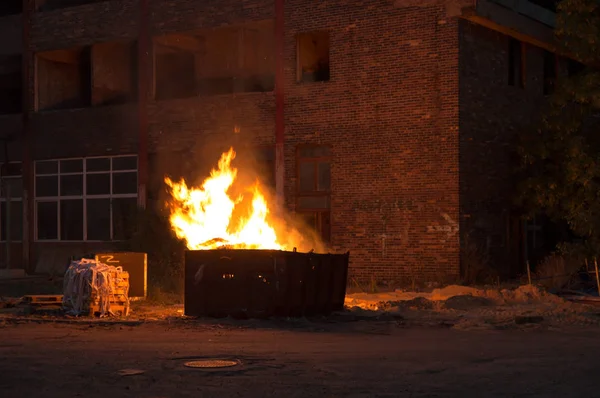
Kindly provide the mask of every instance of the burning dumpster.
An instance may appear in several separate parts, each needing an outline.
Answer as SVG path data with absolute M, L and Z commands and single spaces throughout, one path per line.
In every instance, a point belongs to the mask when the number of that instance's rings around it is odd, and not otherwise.
M 316 254 L 329 252 L 316 233 L 316 225 L 305 225 L 298 220 L 290 221 L 281 208 L 274 214 L 270 212 L 269 193 L 258 180 L 251 186 L 243 186 L 243 182 L 235 183 L 239 170 L 231 165 L 236 155 L 232 148 L 227 152 L 222 154 L 217 166 L 199 186 L 190 186 L 182 179 L 178 182 L 166 177 L 165 181 L 171 196 L 167 203 L 170 209 L 170 224 L 177 237 L 185 241 L 188 250 L 185 254 L 185 314 L 192 316 L 285 316 L 322 315 L 343 309 L 349 258 L 349 254 Z M 241 173 L 249 173 L 249 167 L 243 167 Z
M 319 254 L 272 250 L 216 249 L 214 250 L 193 250 L 185 252 L 185 314 L 189 316 L 231 317 L 249 317 L 326 315 L 343 309 L 346 290 L 349 254 Z

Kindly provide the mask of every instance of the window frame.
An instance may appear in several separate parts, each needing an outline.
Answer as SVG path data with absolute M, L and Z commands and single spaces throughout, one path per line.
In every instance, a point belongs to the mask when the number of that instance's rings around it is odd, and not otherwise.
M 527 85 L 526 83 L 527 47 L 526 43 L 511 36 L 509 36 L 508 45 L 508 77 L 507 81 L 509 86 L 521 89 L 525 89 Z M 514 59 L 516 54 L 518 54 L 518 58 Z M 515 73 L 518 69 L 519 74 Z
M 33 165 L 34 211 L 33 224 L 34 242 L 48 243 L 57 242 L 69 243 L 70 242 L 118 242 L 122 240 L 114 240 L 113 205 L 113 199 L 138 199 L 139 193 L 139 158 L 137 154 L 127 154 L 123 155 L 99 156 L 68 158 L 44 159 L 35 160 Z M 105 240 L 87 239 L 88 232 L 87 229 L 88 224 L 87 203 L 87 199 L 108 199 L 110 202 L 110 215 L 109 220 L 110 236 L 109 240 Z M 83 223 L 82 240 L 65 240 L 61 239 L 61 207 L 60 202 L 64 200 L 82 200 L 83 204 L 82 211 Z M 56 229 L 57 235 L 57 239 L 39 239 L 38 222 L 38 203 L 57 203 L 57 224 Z M 136 172 L 136 193 L 117 194 L 113 193 L 113 176 L 117 174 L 132 173 Z M 109 174 L 109 188 L 109 194 L 87 194 L 87 175 Z M 82 195 L 61 195 L 61 176 L 82 175 Z M 47 177 L 57 177 L 57 195 L 38 197 L 37 190 L 37 178 L 42 176 Z M 109 170 L 99 171 L 87 171 L 87 161 L 93 159 L 110 159 Z M 136 165 L 135 169 L 113 170 L 113 160 L 121 158 L 132 158 L 134 156 L 136 160 Z M 71 161 L 73 160 L 81 160 L 82 164 L 82 171 L 78 172 L 67 172 L 61 173 L 60 166 L 61 161 Z M 38 173 L 37 168 L 37 164 L 42 162 L 56 162 L 57 166 L 56 172 L 50 173 Z
M 21 166 L 20 173 L 18 174 L 2 176 L 1 179 L 19 179 L 23 182 L 22 161 L 9 161 L 8 164 L 17 164 Z M 23 203 L 22 196 L 22 190 L 18 197 L 12 196 L 12 193 L 10 202 L 18 202 Z M 0 225 L 0 243 L 6 243 L 7 241 L 3 233 L 1 222 Z M 22 243 L 23 239 L 23 229 L 21 226 L 21 239 L 11 239 L 10 242 L 13 243 Z M 0 203 L 6 203 L 6 198 L 3 191 L 0 187 Z M 0 220 L 2 219 L 3 215 L 1 207 L 0 208 Z M 21 217 L 21 224 L 23 223 L 23 219 Z M 5 162 L 0 164 L 3 165 L 7 163 Z M 7 230 L 7 234 L 11 233 Z
M 296 178 L 295 213 L 302 215 L 314 214 L 316 223 L 316 233 L 326 242 L 330 242 L 331 238 L 331 167 L 333 159 L 333 149 L 331 145 L 308 144 L 296 145 Z M 311 191 L 302 191 L 300 187 L 300 168 L 303 163 L 314 164 L 315 190 Z M 330 167 L 330 181 L 328 190 L 318 190 L 319 163 L 328 163 Z M 298 201 L 308 197 L 327 198 L 327 207 L 313 208 L 301 208 Z M 328 148 L 330 154 L 323 156 L 317 156 L 305 157 L 301 156 L 302 149 L 321 148 L 323 147 Z M 324 232 L 323 223 L 325 214 L 329 220 L 329 228 Z

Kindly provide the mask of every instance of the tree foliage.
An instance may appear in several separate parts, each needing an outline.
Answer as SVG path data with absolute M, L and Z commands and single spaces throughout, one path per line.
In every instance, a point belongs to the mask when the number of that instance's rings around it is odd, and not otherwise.
M 520 204 L 531 214 L 543 212 L 556 220 L 567 221 L 574 233 L 584 238 L 589 245 L 600 252 L 600 71 L 600 2 L 596 0 L 563 0 L 558 4 L 557 26 L 555 32 L 558 45 L 562 52 L 587 66 L 580 73 L 559 79 L 556 90 L 550 98 L 538 128 L 522 133 L 519 151 L 522 161 L 520 192 Z

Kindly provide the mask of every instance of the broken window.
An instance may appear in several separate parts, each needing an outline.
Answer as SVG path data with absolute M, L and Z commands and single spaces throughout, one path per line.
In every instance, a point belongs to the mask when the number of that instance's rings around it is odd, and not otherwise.
M 0 114 L 16 114 L 22 112 L 22 59 L 21 55 L 0 56 Z
M 302 33 L 297 36 L 297 80 L 303 82 L 330 81 L 330 67 L 329 60 L 330 44 L 328 32 L 312 32 L 310 33 Z
M 35 7 L 37 11 L 50 11 L 63 8 L 71 7 L 88 4 L 94 3 L 98 3 L 107 0 L 35 0 Z
M 523 88 L 525 87 L 524 58 L 525 47 L 523 43 L 515 39 L 511 38 L 509 39 L 508 70 L 508 85 Z
M 37 240 L 88 241 L 97 241 L 120 240 L 128 238 L 133 231 L 137 204 L 137 156 L 119 156 L 115 157 L 37 161 L 35 167 L 35 191 Z
M 122 104 L 132 102 L 137 98 L 137 47 L 136 43 L 128 42 L 106 42 L 93 45 L 91 50 L 92 64 L 92 105 L 97 106 Z
M 0 3 L 0 16 L 5 16 L 18 14 L 22 13 L 22 9 L 23 1 L 21 0 L 2 0 Z
M 544 51 L 543 62 L 543 95 L 551 95 L 554 91 L 558 76 L 557 71 L 557 59 L 556 55 L 548 51 Z
M 91 102 L 91 60 L 89 47 L 43 52 L 37 54 L 37 110 L 48 110 L 65 109 L 87 107 Z
M 257 92 L 272 91 L 274 87 L 274 70 L 273 25 L 272 21 L 233 26 L 180 34 L 172 34 L 155 38 L 155 97 L 159 99 L 182 98 L 198 95 L 207 95 L 230 94 L 236 92 Z
M 300 217 L 318 232 L 323 240 L 327 242 L 330 238 L 330 208 L 331 186 L 331 149 L 326 146 L 300 146 L 297 150 L 297 186 L 296 211 Z

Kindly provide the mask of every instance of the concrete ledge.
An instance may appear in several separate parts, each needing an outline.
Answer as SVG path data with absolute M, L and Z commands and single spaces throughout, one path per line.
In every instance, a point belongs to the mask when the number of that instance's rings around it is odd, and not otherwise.
M 0 269 L 0 279 L 5 279 L 22 278 L 26 277 L 26 274 L 24 269 Z

